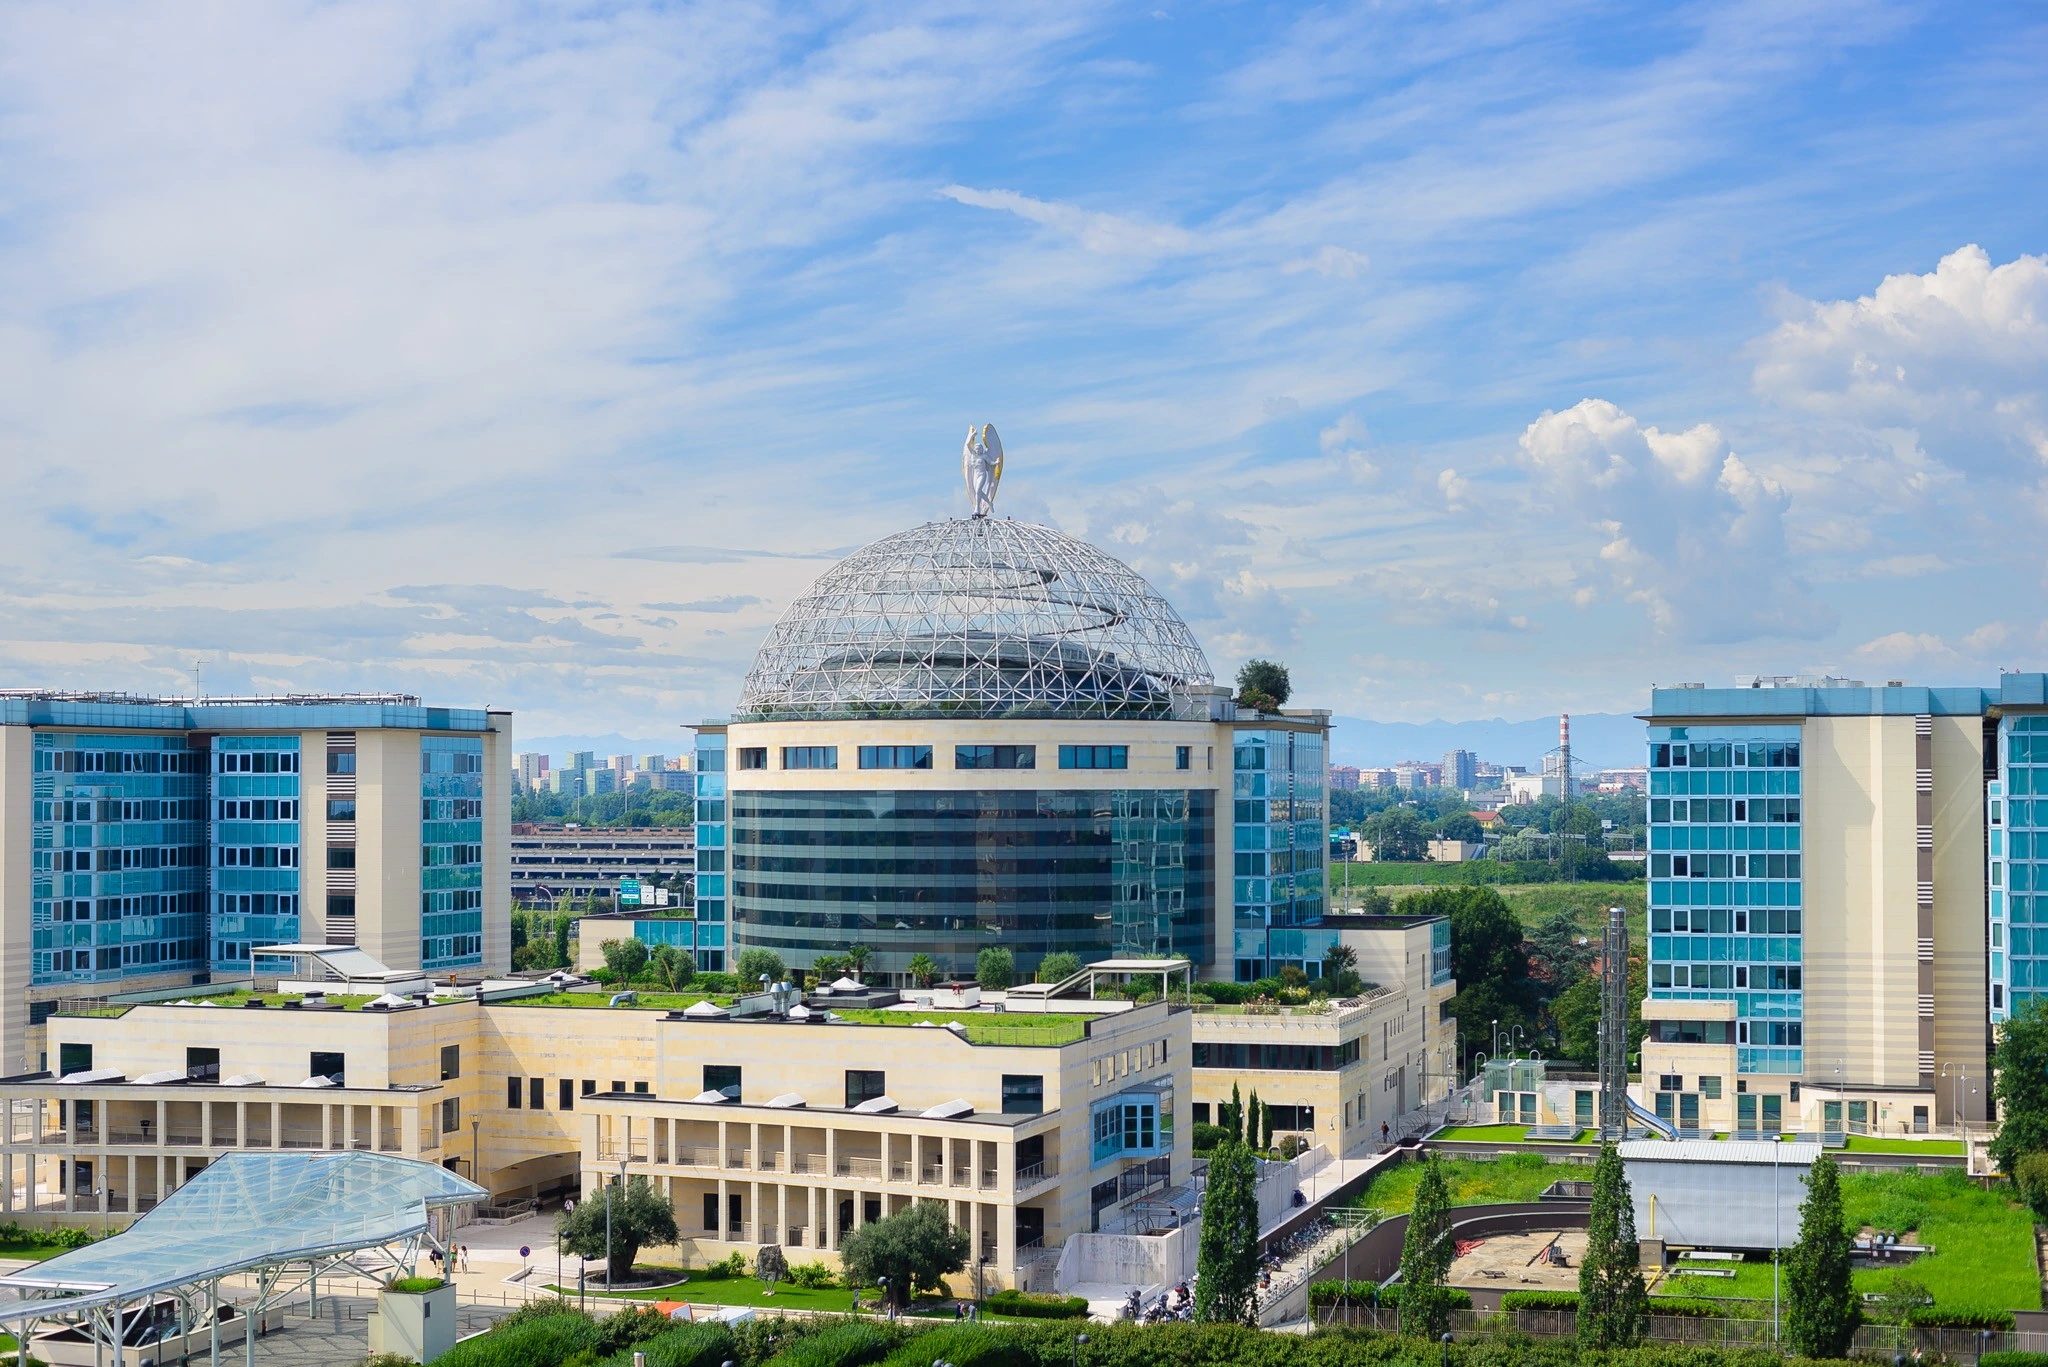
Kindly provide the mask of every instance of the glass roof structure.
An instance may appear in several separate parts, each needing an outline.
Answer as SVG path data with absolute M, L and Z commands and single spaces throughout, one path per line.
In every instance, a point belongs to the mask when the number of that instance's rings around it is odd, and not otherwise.
M 786 611 L 760 650 L 745 682 L 734 720 L 1045 716 L 1134 719 L 1191 716 L 1190 690 L 1214 684 L 1209 662 L 1184 621 L 1141 575 L 1090 544 L 1043 526 L 1004 519 L 968 518 L 929 523 L 885 538 L 855 553 L 827 572 Z
M 121 1302 L 253 1269 L 406 1241 L 427 1231 L 429 1209 L 489 1199 L 483 1188 L 437 1166 L 395 1156 L 358 1152 L 330 1153 L 241 1152 L 224 1155 L 119 1234 L 0 1279 L 0 1285 L 24 1296 L 62 1297 L 0 1303 L 0 1323 L 112 1302 Z

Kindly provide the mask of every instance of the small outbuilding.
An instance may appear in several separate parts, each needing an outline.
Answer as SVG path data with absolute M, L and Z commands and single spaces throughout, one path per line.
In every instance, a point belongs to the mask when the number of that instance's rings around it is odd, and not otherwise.
M 1790 1247 L 1797 1242 L 1808 1173 L 1823 1152 L 1820 1143 L 1758 1140 L 1635 1140 L 1618 1146 L 1631 1191 L 1637 1238 L 1670 1247 L 1758 1250 Z

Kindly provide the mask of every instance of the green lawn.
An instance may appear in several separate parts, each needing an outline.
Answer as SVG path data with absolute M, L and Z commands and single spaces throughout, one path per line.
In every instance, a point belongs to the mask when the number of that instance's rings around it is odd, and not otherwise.
M 606 1008 L 617 991 L 633 991 L 637 997 L 631 1009 L 656 1010 L 681 1010 L 705 1000 L 711 1000 L 717 1005 L 729 1007 L 735 1001 L 732 996 L 693 992 L 666 993 L 633 988 L 609 991 L 554 993 L 507 999 L 501 1005 L 547 1007 Z
M 1895 1276 L 1918 1282 L 1943 1310 L 2003 1310 L 2040 1308 L 2040 1290 L 2033 1264 L 2033 1228 L 2030 1214 L 2002 1192 L 1978 1189 L 1959 1169 L 1937 1175 L 1868 1172 L 1842 1175 L 1844 1208 L 1850 1225 L 1915 1234 L 1913 1241 L 1932 1246 L 1937 1251 L 1901 1268 L 1855 1270 L 1852 1281 L 1857 1292 L 1883 1292 Z M 1738 1272 L 1735 1278 L 1669 1276 L 1658 1285 L 1654 1294 L 1750 1299 L 1767 1305 L 1772 1295 L 1772 1268 L 1767 1260 L 1728 1265 Z
M 1847 1152 L 1902 1154 L 1913 1154 L 1931 1156 L 1963 1156 L 1965 1151 L 1963 1142 L 1959 1140 L 1920 1140 L 1860 1135 L 1850 1135 L 1847 1140 Z
M 1526 1137 L 1526 1126 L 1511 1124 L 1476 1124 L 1448 1126 L 1431 1137 L 1435 1139 L 1473 1142 L 1522 1142 Z
M 16 1243 L 0 1243 L 0 1259 L 27 1261 L 42 1261 L 50 1259 L 72 1250 L 52 1245 Z
M 615 1293 L 614 1298 L 643 1301 L 687 1301 L 691 1303 L 757 1307 L 770 1310 L 794 1310 L 851 1313 L 853 1292 L 845 1288 L 811 1289 L 784 1283 L 771 1292 L 753 1277 L 701 1279 L 701 1274 L 692 1274 L 683 1285 Z M 954 1319 L 950 1298 L 925 1296 L 908 1311 L 912 1315 Z M 871 1289 L 863 1291 L 863 1311 L 874 1311 L 878 1294 Z M 573 1286 L 547 1288 L 573 1301 L 578 1293 Z M 984 1320 L 1012 1318 L 985 1313 Z M 591 1298 L 602 1298 L 603 1293 L 589 1291 Z
M 1642 881 L 1611 883 L 1496 884 L 1492 885 L 1527 928 L 1532 929 L 1560 910 L 1569 911 L 1585 933 L 1596 937 L 1604 926 L 1606 909 L 1612 905 L 1624 908 L 1632 934 L 1639 939 L 1645 929 L 1646 891 Z M 1347 864 L 1331 864 L 1332 908 L 1342 910 L 1347 900 L 1341 893 L 1347 888 L 1382 891 L 1398 905 L 1402 898 L 1434 887 L 1466 881 L 1450 872 L 1471 865 Z
M 1076 1042 L 1085 1036 L 1087 1017 L 1030 1013 L 983 1013 L 959 1011 L 834 1010 L 833 1014 L 845 1020 L 870 1025 L 906 1027 L 925 1022 L 941 1026 L 957 1021 L 966 1027 L 967 1038 L 971 1043 L 1052 1046 Z
M 1547 1162 L 1540 1154 L 1527 1153 L 1495 1161 L 1456 1157 L 1440 1159 L 1455 1205 L 1533 1201 L 1556 1180 L 1583 1179 L 1589 1172 L 1583 1165 Z M 1375 1208 L 1388 1215 L 1405 1213 L 1412 1209 L 1416 1187 L 1423 1173 L 1422 1163 L 1410 1161 L 1382 1171 L 1350 1205 Z

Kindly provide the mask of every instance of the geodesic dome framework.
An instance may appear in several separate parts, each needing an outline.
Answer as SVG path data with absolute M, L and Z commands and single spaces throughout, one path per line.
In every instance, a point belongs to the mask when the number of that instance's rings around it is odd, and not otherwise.
M 895 534 L 858 551 L 822 576 L 782 617 L 755 658 L 736 710 L 737 720 L 864 718 L 881 716 L 1164 718 L 1191 714 L 1189 691 L 1214 682 L 1208 661 L 1181 617 L 1136 571 L 1083 541 L 1035 524 L 985 518 L 938 521 Z

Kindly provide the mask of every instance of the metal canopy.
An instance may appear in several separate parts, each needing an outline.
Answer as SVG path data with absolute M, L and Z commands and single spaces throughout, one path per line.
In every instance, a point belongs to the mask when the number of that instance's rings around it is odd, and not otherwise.
M 931 523 L 876 541 L 826 572 L 781 618 L 754 660 L 735 715 L 740 720 L 927 716 L 957 718 L 1024 716 L 1160 718 L 1193 714 L 1192 689 L 1214 684 L 1209 662 L 1185 622 L 1141 575 L 1090 544 L 1040 525 L 972 517 Z
M 237 1274 L 403 1243 L 413 1247 L 428 1230 L 428 1210 L 489 1199 L 485 1189 L 440 1167 L 410 1159 L 371 1153 L 287 1153 L 243 1152 L 223 1155 L 120 1234 L 1 1279 L 0 1285 L 30 1299 L 0 1304 L 0 1323 L 29 1320 L 120 1303 Z

